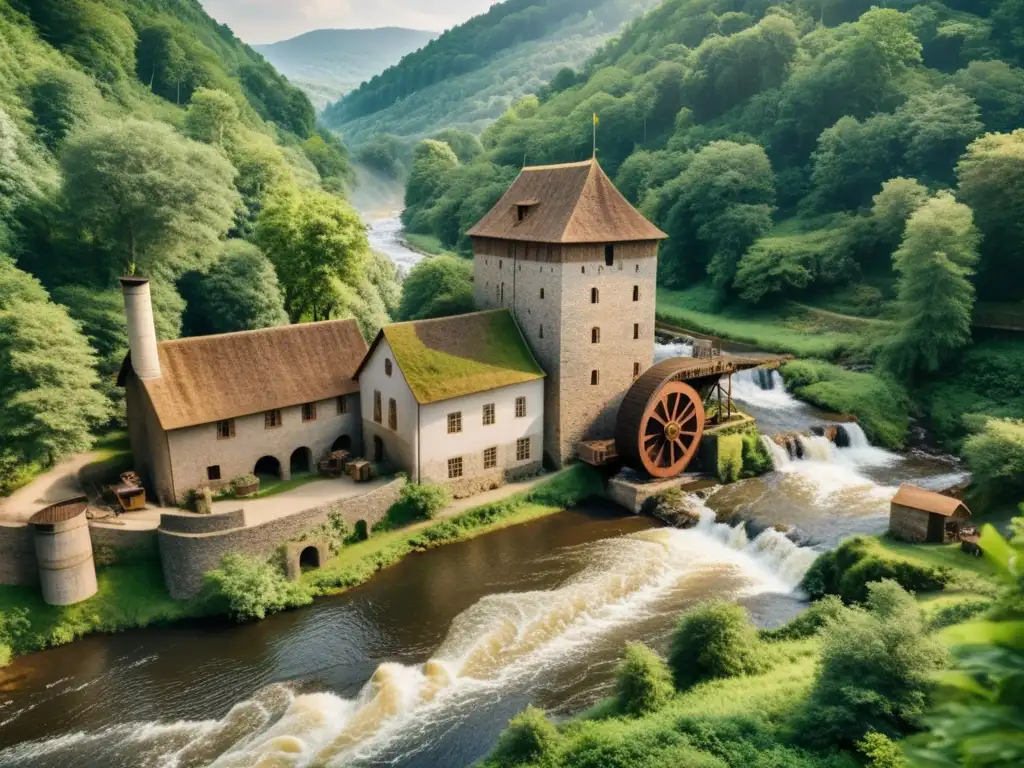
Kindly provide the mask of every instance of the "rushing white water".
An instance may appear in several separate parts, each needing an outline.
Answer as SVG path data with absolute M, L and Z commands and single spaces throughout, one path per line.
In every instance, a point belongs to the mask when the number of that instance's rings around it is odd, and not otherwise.
M 663 528 L 585 545 L 568 554 L 584 558 L 588 565 L 580 574 L 554 590 L 487 595 L 455 618 L 441 647 L 422 665 L 383 662 L 356 696 L 348 699 L 330 692 L 299 693 L 277 684 L 236 705 L 220 720 L 130 724 L 15 747 L 1 757 L 15 765 L 57 758 L 71 746 L 79 749 L 119 742 L 120 754 L 147 754 L 147 765 L 280 766 L 346 765 L 371 758 L 399 742 L 424 741 L 518 685 L 521 689 L 559 668 L 605 637 L 672 608 L 679 594 L 704 593 L 711 577 L 720 585 L 733 585 L 719 594 L 736 599 L 761 593 L 791 594 L 817 553 L 799 547 L 775 530 L 766 530 L 751 541 L 742 525 L 734 527 L 715 522 L 715 513 L 696 497 L 688 498 L 701 522 L 691 530 Z
M 803 405 L 786 390 L 781 374 L 772 369 L 753 369 L 733 374 L 732 393 L 734 400 L 759 408 L 790 411 L 798 409 Z
M 693 357 L 693 345 L 688 342 L 675 342 L 673 343 L 659 343 L 655 344 L 653 362 L 658 363 L 665 360 L 680 357 Z
M 375 250 L 385 254 L 399 269 L 400 274 L 407 274 L 412 267 L 424 258 L 422 254 L 409 248 L 402 239 L 403 227 L 401 220 L 397 215 L 393 217 L 371 220 L 368 224 L 367 234 L 371 247 Z

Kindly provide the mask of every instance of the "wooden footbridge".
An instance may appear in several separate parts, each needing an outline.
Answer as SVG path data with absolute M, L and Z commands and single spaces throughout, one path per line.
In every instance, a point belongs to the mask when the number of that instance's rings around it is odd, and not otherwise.
M 694 350 L 702 356 L 673 358 L 654 365 L 635 381 L 624 397 L 619 409 L 614 440 L 585 441 L 578 446 L 582 461 L 599 466 L 619 461 L 654 478 L 672 478 L 684 472 L 698 449 L 708 417 L 709 406 L 713 412 L 712 423 L 726 423 L 732 419 L 731 377 L 736 372 L 757 368 L 773 368 L 792 357 L 783 355 L 743 354 L 717 354 L 710 348 Z

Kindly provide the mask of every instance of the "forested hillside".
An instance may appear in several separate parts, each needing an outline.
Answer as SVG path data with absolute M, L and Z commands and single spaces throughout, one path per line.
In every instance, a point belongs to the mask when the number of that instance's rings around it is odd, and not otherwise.
M 982 310 L 1021 325 L 1024 312 L 1024 6 L 1016 0 L 953 2 L 896 0 L 879 9 L 866 0 L 670 0 L 637 20 L 576 72 L 562 71 L 535 97 L 525 97 L 481 135 L 482 152 L 467 163 L 435 141 L 418 146 L 407 193 L 406 224 L 412 231 L 433 234 L 447 247 L 467 249 L 465 230 L 491 206 L 521 165 L 575 161 L 591 156 L 592 114 L 599 116 L 598 159 L 629 199 L 671 236 L 661 249 L 659 283 L 664 290 L 658 306 L 771 321 L 795 300 L 829 310 L 876 319 L 843 354 L 849 360 L 878 363 L 878 372 L 915 389 L 917 405 L 940 425 L 940 437 L 956 442 L 971 428 L 965 412 L 1024 417 L 1024 397 L 991 395 L 1024 378 L 1024 353 L 1010 342 L 977 344 L 969 370 L 946 380 L 972 340 L 972 316 Z
M 402 57 L 420 48 L 437 35 L 433 32 L 393 27 L 373 29 L 329 29 L 315 30 L 290 39 L 271 44 L 252 46 L 292 82 L 303 89 L 317 108 L 321 109 L 376 75 L 399 62 Z
M 196 0 L 1 0 L 0 5 L 0 403 L 0 493 L 62 456 L 88 447 L 96 432 L 124 418 L 114 380 L 127 348 L 118 276 L 133 273 L 151 277 L 159 336 L 166 339 L 185 334 L 225 332 L 328 317 L 356 316 L 367 335 L 375 331 L 398 301 L 398 285 L 389 262 L 370 256 L 361 221 L 342 196 L 352 172 L 345 149 L 332 134 L 317 132 L 312 103 L 258 55 L 206 15 Z
M 342 133 L 350 147 L 365 144 L 375 133 L 392 134 L 402 137 L 422 137 L 444 127 L 454 126 L 477 133 L 499 116 L 521 95 L 534 92 L 562 68 L 579 66 L 598 46 L 630 19 L 656 4 L 657 0 L 508 0 L 448 31 L 325 110 L 323 117 L 326 125 Z

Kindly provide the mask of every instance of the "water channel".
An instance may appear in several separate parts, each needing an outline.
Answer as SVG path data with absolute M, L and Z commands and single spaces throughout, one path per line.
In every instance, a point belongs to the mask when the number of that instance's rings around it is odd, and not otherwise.
M 703 520 L 695 530 L 675 530 L 597 503 L 408 558 L 349 593 L 253 624 L 197 623 L 94 637 L 18 660 L 0 674 L 0 766 L 447 766 L 468 766 L 488 752 L 508 718 L 532 702 L 561 717 L 577 713 L 609 693 L 615 665 L 627 640 L 640 639 L 663 651 L 679 614 L 699 600 L 715 596 L 742 602 L 761 626 L 785 622 L 803 607 L 796 584 L 818 551 L 853 533 L 882 531 L 894 487 L 906 480 L 939 487 L 963 477 L 957 465 L 924 455 L 897 455 L 873 447 L 853 428 L 850 447 L 838 448 L 822 438 L 805 436 L 800 460 L 771 443 L 777 471 L 718 490 L 704 503 L 694 501 Z M 804 431 L 829 419 L 788 395 L 779 376 L 748 372 L 734 381 L 734 397 L 768 432 Z M 718 511 L 738 513 L 752 525 L 715 523 Z M 662 345 L 659 356 L 688 354 L 684 345 Z M 788 537 L 770 527 L 776 523 L 792 528 Z

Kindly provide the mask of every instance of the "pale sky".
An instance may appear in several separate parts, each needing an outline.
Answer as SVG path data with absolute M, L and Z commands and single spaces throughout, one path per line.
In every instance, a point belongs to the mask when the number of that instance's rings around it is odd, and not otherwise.
M 227 24 L 239 38 L 250 44 L 270 43 L 289 38 L 311 30 L 325 28 L 369 28 L 393 26 L 435 31 L 442 31 L 485 11 L 498 0 L 200 0 L 206 11 L 219 22 Z

